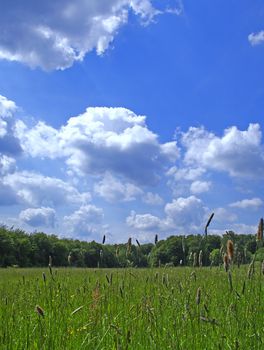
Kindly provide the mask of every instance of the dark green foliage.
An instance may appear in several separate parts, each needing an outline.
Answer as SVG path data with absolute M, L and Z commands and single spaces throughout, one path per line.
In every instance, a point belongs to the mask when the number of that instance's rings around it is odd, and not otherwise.
M 203 235 L 171 236 L 164 240 L 157 241 L 155 245 L 151 243 L 137 245 L 132 245 L 128 251 L 127 244 L 110 245 L 110 244 L 103 245 L 94 241 L 90 242 L 70 239 L 61 239 L 54 235 L 48 235 L 42 232 L 36 232 L 32 234 L 28 234 L 21 230 L 0 226 L 0 267 L 14 266 L 25 267 L 37 267 L 48 266 L 49 256 L 52 257 L 53 266 L 69 266 L 68 256 L 71 255 L 70 264 L 73 267 L 139 267 L 157 266 L 171 264 L 174 266 L 181 265 L 193 265 L 193 260 L 188 258 L 196 252 L 197 258 L 202 251 L 202 266 L 217 265 L 222 261 L 222 254 L 226 251 L 221 251 L 221 246 L 225 249 L 227 240 L 230 239 L 234 242 L 235 251 L 234 262 L 239 265 L 250 262 L 257 249 L 262 247 L 256 245 L 256 239 L 254 235 L 238 235 L 231 231 L 226 232 L 222 237 L 215 235 L 209 235 L 206 237 Z

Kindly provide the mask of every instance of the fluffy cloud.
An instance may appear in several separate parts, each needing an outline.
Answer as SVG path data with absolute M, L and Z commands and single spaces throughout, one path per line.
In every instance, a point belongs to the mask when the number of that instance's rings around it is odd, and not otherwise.
M 194 181 L 191 185 L 190 189 L 191 193 L 195 194 L 204 193 L 202 192 L 207 192 L 209 191 L 211 186 L 211 182 L 205 181 Z
M 237 201 L 228 205 L 231 207 L 244 209 L 253 208 L 251 209 L 256 209 L 262 206 L 263 205 L 263 201 L 259 198 L 255 197 L 257 198 L 248 199 L 244 199 L 240 201 Z
M 167 221 L 170 226 L 184 228 L 188 230 L 196 230 L 203 224 L 205 211 L 204 205 L 200 199 L 194 196 L 190 196 L 185 198 L 181 197 L 175 199 L 170 203 L 166 204 L 164 212 L 167 216 Z
M 93 205 L 84 205 L 70 215 L 64 217 L 64 225 L 66 234 L 74 235 L 80 237 L 91 236 L 96 235 L 100 232 L 101 234 L 105 227 L 101 226 L 104 216 L 103 210 Z
M 261 141 L 262 136 L 259 124 L 250 124 L 247 130 L 241 131 L 236 127 L 234 126 L 225 130 L 224 134 L 221 138 L 209 132 L 202 128 L 191 127 L 187 132 L 182 134 L 182 143 L 186 150 L 184 160 L 186 164 L 194 166 L 199 166 L 204 168 L 228 172 L 232 176 L 250 178 L 262 176 L 264 169 L 264 156 L 263 145 Z
M 206 209 L 203 204 L 201 200 L 194 196 L 185 197 L 180 197 L 165 205 L 164 212 L 164 217 L 160 218 L 149 213 L 143 214 L 138 214 L 134 211 L 132 211 L 126 220 L 127 225 L 134 228 L 138 230 L 149 231 L 157 231 L 169 233 L 173 230 L 173 233 L 195 233 L 200 231 L 205 220 L 204 217 L 205 217 Z
M 50 177 L 46 177 L 40 174 L 25 171 L 9 174 L 3 178 L 3 185 L 8 186 L 17 197 L 20 202 L 35 206 L 41 205 L 46 206 L 53 206 L 64 205 L 65 203 L 72 204 L 78 204 L 85 203 L 90 200 L 90 194 L 86 192 L 80 193 L 77 189 L 60 179 Z
M 249 34 L 248 39 L 251 45 L 254 46 L 261 44 L 264 42 L 264 31 L 261 31 L 257 33 L 253 33 Z
M 102 197 L 106 200 L 110 202 L 123 201 L 133 201 L 137 197 L 143 193 L 141 189 L 133 184 L 129 183 L 123 183 L 112 175 L 108 173 L 104 176 L 103 180 L 95 184 L 94 189 L 95 193 Z
M 157 193 L 147 192 L 143 197 L 143 202 L 150 205 L 161 205 L 163 204 L 163 200 Z
M 28 128 L 24 122 L 20 120 L 18 120 L 15 125 L 15 136 L 19 139 L 24 152 L 29 155 L 33 157 L 48 158 L 55 159 L 56 157 L 61 156 L 61 150 L 59 147 L 58 131 L 50 126 L 49 126 L 43 122 L 39 122 L 32 128 Z
M 193 181 L 200 177 L 205 173 L 205 169 L 200 167 L 195 168 L 187 167 L 177 168 L 175 165 L 168 170 L 167 175 L 173 177 L 175 181 L 182 181 L 180 180 L 189 181 Z
M 0 95 L 0 156 L 5 155 L 9 157 L 15 157 L 19 155 L 22 151 L 19 140 L 15 135 L 14 129 L 15 123 L 13 115 L 17 108 L 15 103 L 13 101 L 9 100 L 5 97 Z
M 0 175 L 6 175 L 6 174 L 14 172 L 16 168 L 16 162 L 14 158 L 5 155 L 1 155 L 0 153 Z
M 62 1 L 56 0 L 37 1 L 29 0 L 25 2 L 16 1 L 11 4 L 9 0 L 5 0 L 1 2 L 0 23 L 0 59 L 23 62 L 32 67 L 39 66 L 46 70 L 59 69 L 64 69 L 71 66 L 74 62 L 82 60 L 85 54 L 94 50 L 100 55 L 109 47 L 120 27 L 128 22 L 130 10 L 141 18 L 145 24 L 150 22 L 155 15 L 162 13 L 152 6 L 151 0 L 78 0 L 74 1 L 66 0 Z
M 127 225 L 136 229 L 141 230 L 151 231 L 160 230 L 163 225 L 162 221 L 157 217 L 150 214 L 136 214 L 136 212 L 135 211 L 131 211 L 130 216 L 127 217 L 126 221 Z
M 55 210 L 51 208 L 47 207 L 43 207 L 39 208 L 29 208 L 24 210 L 20 212 L 19 217 L 20 220 L 25 223 L 33 227 L 42 227 L 40 226 L 54 227 L 55 224 L 56 214 Z
M 0 117 L 2 118 L 11 117 L 16 110 L 17 108 L 16 103 L 10 100 L 9 100 L 5 97 L 1 95 L 0 96 Z
M 215 221 L 219 223 L 233 222 L 237 220 L 237 215 L 224 208 L 220 207 L 219 208 L 213 209 L 212 212 L 214 212 L 215 215 L 214 216 L 213 221 Z M 206 215 L 209 217 L 210 214 Z
M 176 142 L 169 142 L 161 145 L 158 140 L 158 136 L 148 129 L 145 116 L 138 116 L 128 109 L 122 108 L 97 108 L 88 108 L 85 113 L 69 119 L 66 125 L 57 130 L 51 128 L 43 123 L 39 123 L 31 129 L 25 129 L 21 123 L 17 125 L 17 133 L 24 151 L 32 156 L 51 157 L 67 157 L 67 163 L 70 169 L 79 174 L 85 175 L 89 174 L 102 175 L 108 171 L 114 174 L 123 176 L 130 180 L 139 184 L 146 184 L 153 185 L 158 181 L 160 171 L 167 167 L 169 164 L 177 159 L 179 152 Z

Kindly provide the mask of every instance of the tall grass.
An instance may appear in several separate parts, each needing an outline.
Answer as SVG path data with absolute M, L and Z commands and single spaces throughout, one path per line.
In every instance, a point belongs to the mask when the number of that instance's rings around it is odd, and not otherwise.
M 158 349 L 188 349 L 264 349 L 264 300 L 263 295 L 264 279 L 260 265 L 255 264 L 255 273 L 248 278 L 248 268 L 243 266 L 239 269 L 233 266 L 232 275 L 226 274 L 223 268 L 192 268 L 122 269 L 117 270 L 64 268 L 60 269 L 52 268 L 52 274 L 46 269 L 6 269 L 0 271 L 0 349 L 14 350 L 29 349 L 64 349 L 106 349 Z

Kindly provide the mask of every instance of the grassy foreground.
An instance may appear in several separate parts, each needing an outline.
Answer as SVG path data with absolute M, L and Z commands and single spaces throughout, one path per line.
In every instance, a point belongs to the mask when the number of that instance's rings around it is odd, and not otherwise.
M 98 270 L 69 268 L 53 270 L 51 275 L 49 269 L 0 269 L 0 349 L 20 350 L 31 349 L 70 349 L 106 349 L 158 349 L 203 349 L 264 349 L 264 277 L 261 273 L 260 266 L 256 265 L 254 273 L 248 278 L 248 267 L 233 268 L 230 275 L 220 268 L 181 268 Z

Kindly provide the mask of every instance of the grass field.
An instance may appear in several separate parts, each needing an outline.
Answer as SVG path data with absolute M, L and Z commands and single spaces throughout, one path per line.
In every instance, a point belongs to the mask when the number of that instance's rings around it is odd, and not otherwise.
M 256 265 L 254 273 L 248 276 L 248 266 L 243 266 L 239 269 L 234 267 L 229 275 L 221 268 L 195 268 L 123 269 L 103 270 L 66 268 L 57 270 L 53 268 L 51 276 L 49 269 L 0 269 L 0 349 L 20 350 L 31 349 L 106 349 L 204 349 L 264 349 L 264 277 L 261 273 L 260 265 Z

